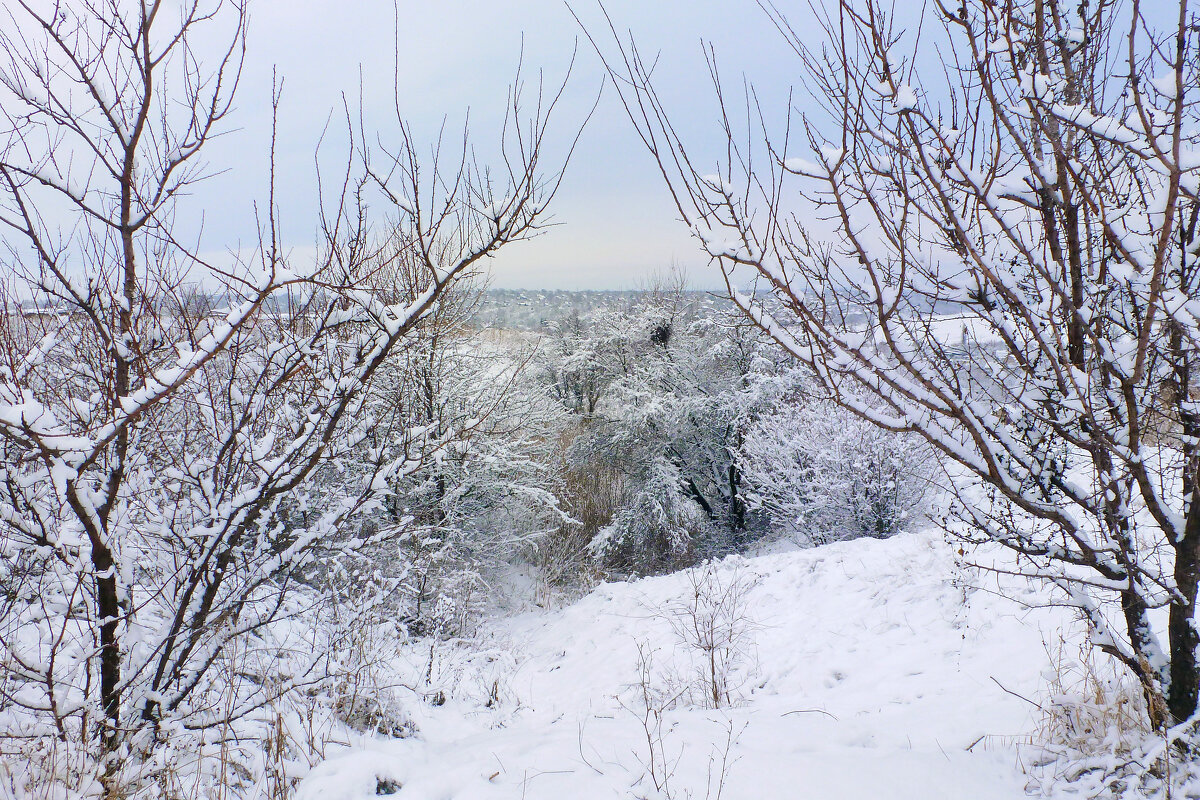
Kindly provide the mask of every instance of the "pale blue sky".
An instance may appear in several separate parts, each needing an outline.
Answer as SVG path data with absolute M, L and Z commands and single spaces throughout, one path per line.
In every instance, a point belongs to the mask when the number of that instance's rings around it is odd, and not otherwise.
M 313 243 L 314 149 L 331 109 L 340 106 L 343 90 L 356 105 L 361 73 L 365 108 L 386 136 L 393 74 L 393 6 L 391 0 L 257 0 L 252 3 L 248 58 L 234 123 L 240 128 L 216 144 L 210 153 L 212 165 L 231 169 L 202 188 L 209 244 L 252 240 L 251 199 L 265 197 L 271 68 L 285 79 L 278 163 L 285 238 L 300 248 Z M 719 279 L 676 218 L 665 189 L 609 86 L 580 144 L 552 212 L 559 225 L 537 241 L 516 244 L 493 261 L 493 285 L 506 287 L 621 288 L 635 285 L 674 260 L 687 267 L 699 288 L 717 288 Z M 455 130 L 470 107 L 473 136 L 485 151 L 495 140 L 506 91 L 524 38 L 526 74 L 543 68 L 551 82 L 562 76 L 580 31 L 562 0 L 443 0 L 439 2 L 399 1 L 401 106 L 423 140 L 432 141 L 445 114 Z M 662 51 L 655 78 L 682 126 L 700 146 L 718 146 L 714 101 L 700 44 L 702 38 L 714 42 L 726 80 L 739 86 L 743 72 L 752 78 L 765 100 L 782 112 L 788 86 L 800 76 L 797 62 L 763 13 L 751 0 L 608 0 L 607 7 L 619 29 L 631 28 L 644 52 Z M 563 145 L 596 96 L 602 73 L 596 54 L 581 40 L 574 74 L 555 127 L 557 144 Z M 599 26 L 601 17 L 593 0 L 573 3 L 581 17 Z M 789 13 L 801 24 L 808 4 L 796 1 Z

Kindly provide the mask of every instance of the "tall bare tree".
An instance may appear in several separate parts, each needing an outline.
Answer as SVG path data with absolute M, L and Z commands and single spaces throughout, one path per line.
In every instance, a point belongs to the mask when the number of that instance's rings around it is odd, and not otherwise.
M 680 214 L 721 270 L 739 307 L 812 372 L 835 400 L 877 426 L 922 435 L 942 456 L 954 485 L 953 515 L 971 539 L 999 543 L 1017 553 L 1020 572 L 1059 584 L 1090 622 L 1094 642 L 1127 665 L 1143 685 L 1155 727 L 1190 721 L 1198 708 L 1196 601 L 1200 564 L 1200 299 L 1200 19 L 1194 3 L 933 0 L 923 16 L 909 10 L 910 23 L 880 0 L 846 0 L 810 9 L 824 41 L 814 47 L 778 7 L 765 0 L 762 8 L 797 54 L 802 81 L 816 102 L 808 115 L 792 113 L 782 133 L 772 134 L 753 92 L 738 113 L 709 58 L 721 108 L 722 156 L 709 164 L 681 139 L 634 43 L 617 42 L 608 62 L 627 110 L 671 189 Z M 1168 609 L 1165 631 L 1152 622 L 1159 608 Z M 739 292 L 752 279 L 760 293 Z M 943 64 L 931 64 L 935 44 Z

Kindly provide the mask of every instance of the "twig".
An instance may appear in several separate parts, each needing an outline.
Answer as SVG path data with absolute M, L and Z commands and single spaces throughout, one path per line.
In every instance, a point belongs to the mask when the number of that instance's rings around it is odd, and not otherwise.
M 988 677 L 1000 688 L 1005 692 L 1032 705 L 1040 710 L 1045 711 L 1045 709 L 1040 704 L 1005 687 L 993 676 Z
M 780 716 L 786 716 L 794 714 L 819 713 L 824 715 L 836 721 L 839 721 L 837 717 L 829 712 L 822 709 L 817 709 L 804 709 L 788 711 Z

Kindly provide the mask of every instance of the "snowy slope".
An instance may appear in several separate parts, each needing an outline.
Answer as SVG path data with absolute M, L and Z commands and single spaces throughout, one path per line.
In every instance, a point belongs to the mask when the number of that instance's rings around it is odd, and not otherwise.
M 663 714 L 660 734 L 645 735 L 638 645 L 654 654 L 647 684 L 670 693 L 689 682 L 694 653 L 682 645 L 665 609 L 694 592 L 685 574 L 603 586 L 558 613 L 531 613 L 497 623 L 485 639 L 496 654 L 457 669 L 459 686 L 470 669 L 487 692 L 458 693 L 442 706 L 419 703 L 413 715 L 422 735 L 409 740 L 370 740 L 317 766 L 302 784 L 300 800 L 358 800 L 384 790 L 401 799 L 716 797 L 723 760 L 726 766 L 724 798 L 894 798 L 998 800 L 1025 796 L 1015 745 L 1036 726 L 1038 710 L 1017 695 L 1035 699 L 1042 687 L 1048 647 L 1069 621 L 1061 610 L 1028 608 L 986 590 L 993 578 L 971 577 L 967 587 L 952 547 L 934 534 L 837 543 L 816 549 L 726 560 L 715 569 L 720 579 L 751 581 L 745 604 L 754 623 L 731 681 L 737 687 L 735 707 L 715 710 L 681 704 Z M 671 778 L 659 793 L 647 772 L 651 743 L 661 745 Z M 415 649 L 397 668 L 430 672 Z M 496 694 L 492 709 L 481 707 L 485 694 Z

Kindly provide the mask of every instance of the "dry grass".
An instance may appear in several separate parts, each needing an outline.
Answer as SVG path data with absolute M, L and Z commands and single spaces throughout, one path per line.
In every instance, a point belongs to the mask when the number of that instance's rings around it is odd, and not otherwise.
M 1043 673 L 1047 683 L 1039 704 L 1043 714 L 1029 744 L 1017 748 L 1030 779 L 1030 789 L 1058 797 L 1103 798 L 1133 798 L 1153 800 L 1200 797 L 1200 773 L 1197 769 L 1194 725 L 1185 725 L 1167 732 L 1151 730 L 1145 698 L 1138 682 L 1125 669 L 1087 644 L 1070 644 L 1062 640 L 1046 647 L 1049 666 Z
M 1042 706 L 1043 712 L 1036 736 L 1037 740 L 1051 746 L 1093 752 L 1130 753 L 1142 743 L 1149 732 L 1145 699 L 1136 681 L 1120 667 L 1088 645 L 1071 645 L 1061 639 L 1055 644 L 1046 646 L 1049 664 L 1043 675 L 1046 681 Z

